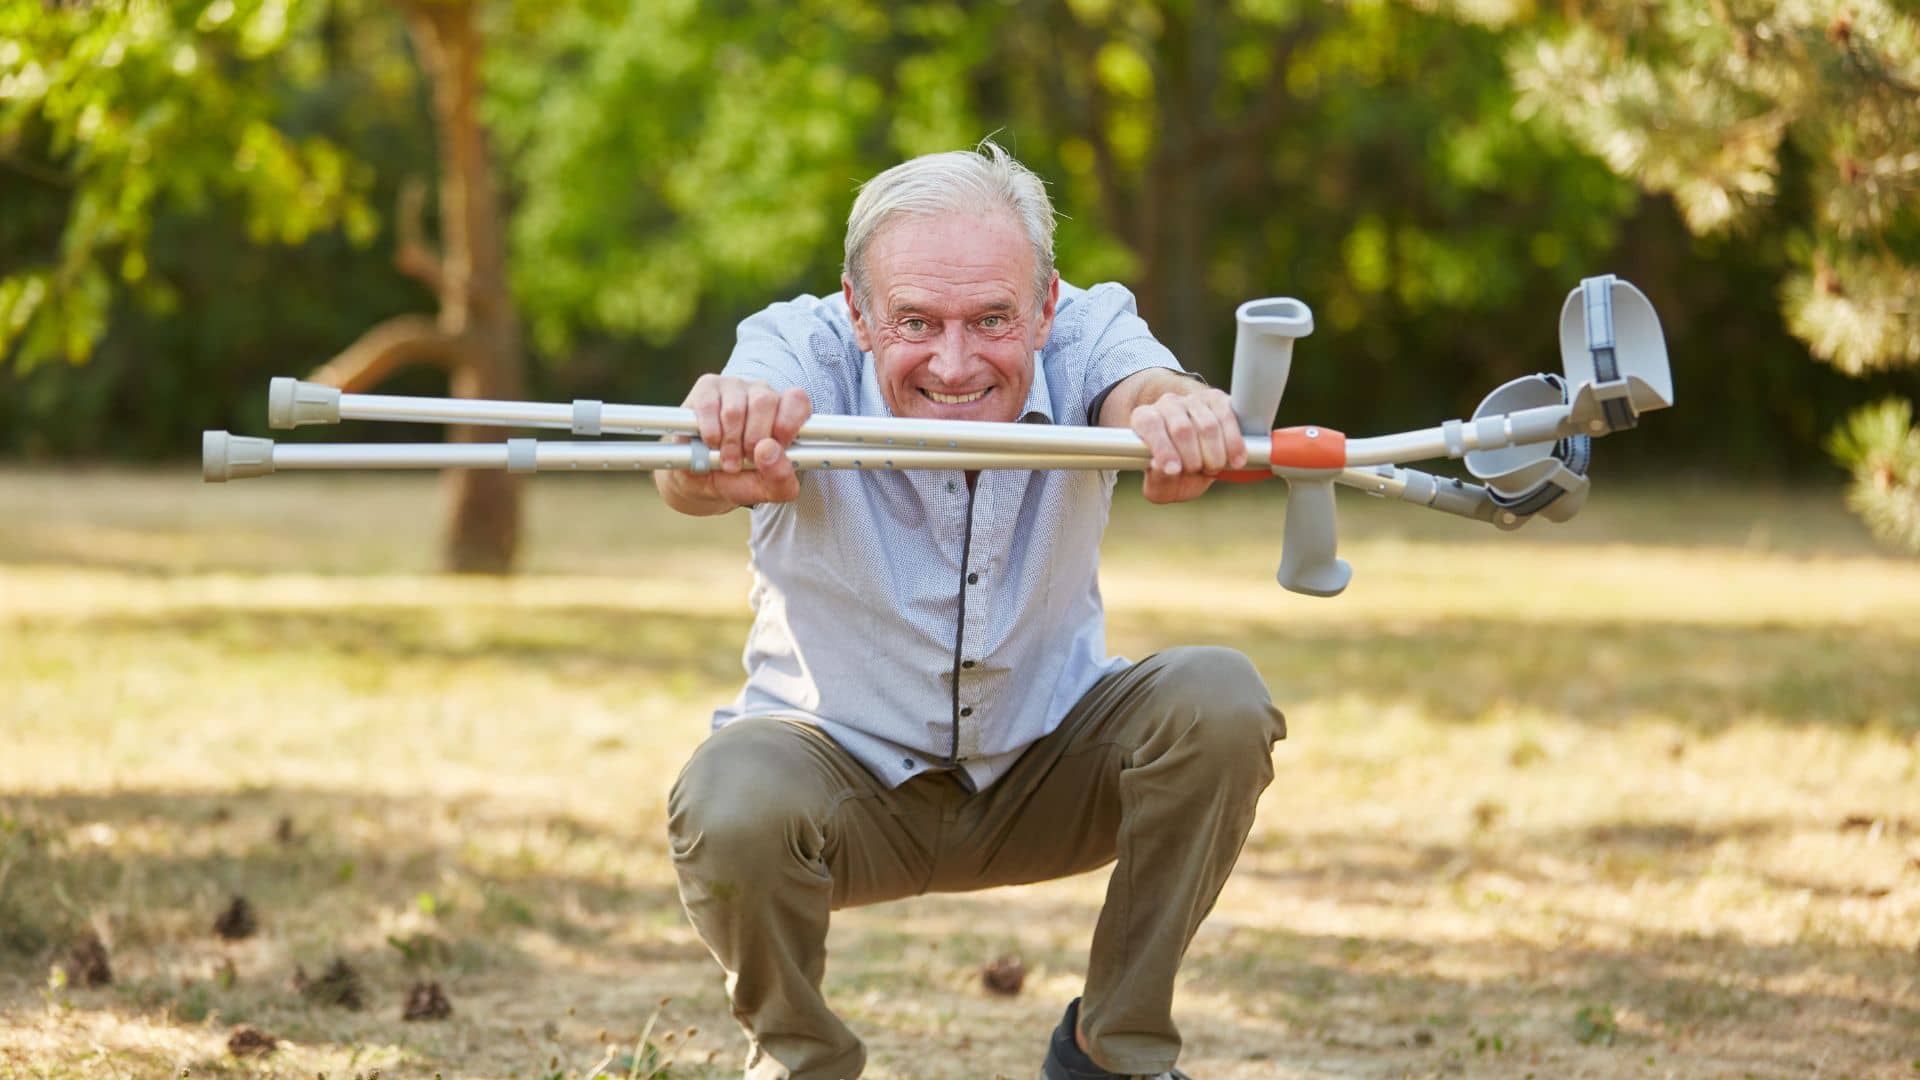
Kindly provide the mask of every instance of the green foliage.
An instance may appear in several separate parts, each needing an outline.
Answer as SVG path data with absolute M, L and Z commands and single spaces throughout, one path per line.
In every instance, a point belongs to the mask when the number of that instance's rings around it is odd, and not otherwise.
M 578 8 L 528 24 L 534 38 L 492 52 L 492 121 L 521 200 L 513 222 L 514 283 L 538 342 L 548 353 L 565 353 L 581 331 L 634 335 L 662 344 L 686 328 L 703 302 L 763 303 L 769 288 L 800 280 L 832 280 L 834 246 L 857 182 L 900 155 L 969 143 L 981 133 L 967 118 L 966 79 L 982 38 L 981 26 L 945 4 L 808 3 L 711 9 L 690 1 Z
M 149 246 L 157 213 L 165 206 L 203 212 L 218 198 L 233 198 L 254 243 L 298 243 L 320 230 L 342 227 L 357 240 L 371 239 L 376 223 L 364 199 L 371 173 L 328 137 L 294 135 L 276 121 L 291 93 L 312 85 L 319 76 L 313 8 L 278 0 L 249 0 L 51 7 L 29 0 L 11 0 L 0 8 L 0 156 L 33 181 L 55 190 L 39 194 L 60 204 L 57 244 L 0 267 L 0 361 L 10 356 L 25 368 L 55 358 L 84 360 L 107 325 L 117 281 L 151 309 L 165 310 L 177 301 L 169 284 L 150 275 Z
M 1920 552 L 1920 429 L 1913 426 L 1913 403 L 1903 400 L 1888 400 L 1856 412 L 1831 436 L 1828 447 L 1835 458 L 1850 470 L 1855 480 L 1848 494 L 1849 505 L 1883 541 Z
M 1612 168 L 1651 191 L 1669 194 L 1695 233 L 1776 234 L 1785 239 L 1793 271 L 1780 289 L 1787 326 L 1816 356 L 1851 376 L 1920 364 L 1920 152 L 1920 17 L 1888 0 L 1819 0 L 1791 5 L 1755 0 L 1689 0 L 1655 6 L 1621 0 L 1585 5 L 1572 25 L 1513 50 L 1513 69 L 1526 106 L 1555 118 Z M 1853 459 L 1856 480 L 1851 499 L 1878 532 L 1920 552 L 1920 533 L 1909 523 L 1920 489 L 1896 469 L 1863 467 Z M 1884 408 L 1857 415 L 1837 441 L 1844 446 L 1871 430 L 1883 465 L 1909 435 L 1889 428 L 1895 412 Z M 1804 198 L 1790 198 L 1794 186 L 1805 186 Z
M 513 294 L 541 359 L 529 392 L 539 397 L 669 401 L 725 357 L 737 319 L 773 298 L 836 287 L 842 222 L 859 180 L 912 153 L 965 146 L 991 132 L 1051 181 L 1060 210 L 1059 263 L 1070 280 L 1124 279 L 1183 361 L 1217 379 L 1225 375 L 1235 302 L 1283 292 L 1313 304 L 1320 330 L 1300 356 L 1286 410 L 1359 430 L 1433 422 L 1437 406 L 1463 414 L 1499 380 L 1554 365 L 1553 312 L 1579 275 L 1616 269 L 1649 289 L 1667 322 L 1683 398 L 1720 397 L 1713 424 L 1656 424 L 1604 449 L 1604 458 L 1746 467 L 1802 458 L 1845 407 L 1888 388 L 1853 388 L 1804 363 L 1774 304 L 1782 283 L 1828 337 L 1791 325 L 1837 357 L 1898 333 L 1914 299 L 1882 292 L 1908 216 L 1896 155 L 1868 153 L 1874 130 L 1786 121 L 1773 193 L 1737 215 L 1747 232 L 1692 240 L 1591 149 L 1596 133 L 1523 76 L 1535 52 L 1596 79 L 1665 62 L 1657 14 L 1625 58 L 1580 52 L 1566 42 L 1613 29 L 1563 25 L 1519 0 L 1241 0 L 1216 7 L 1133 0 L 1076 0 L 1048 5 L 746 3 L 491 0 L 482 10 L 488 42 L 484 111 L 508 216 Z M 184 456 L 198 427 L 259 428 L 262 376 L 309 371 L 377 320 L 433 302 L 390 266 L 394 238 L 379 215 L 407 176 L 431 173 L 434 135 L 402 21 L 391 7 L 357 0 L 184 0 L 82 9 L 0 0 L 0 453 Z M 1847 240 L 1775 222 L 1795 207 L 1842 207 L 1850 197 L 1881 225 Z M 1749 98 L 1734 93 L 1679 103 L 1702 117 L 1672 138 L 1737 180 L 1706 131 Z M 1844 143 L 1864 180 L 1834 195 L 1793 169 Z M 445 380 L 421 370 L 385 387 L 395 393 L 444 393 Z M 418 431 L 371 425 L 353 439 L 419 438 Z

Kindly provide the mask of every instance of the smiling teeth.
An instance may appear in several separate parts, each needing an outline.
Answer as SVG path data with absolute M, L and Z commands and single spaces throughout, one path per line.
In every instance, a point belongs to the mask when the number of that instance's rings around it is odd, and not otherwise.
M 986 389 L 966 395 L 948 395 L 928 390 L 924 393 L 937 403 L 953 405 L 969 403 L 984 396 Z

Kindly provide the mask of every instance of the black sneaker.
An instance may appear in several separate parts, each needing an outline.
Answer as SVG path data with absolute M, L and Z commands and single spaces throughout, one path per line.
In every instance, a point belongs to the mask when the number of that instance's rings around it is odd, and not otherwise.
M 1067 1007 L 1062 1020 L 1053 1032 L 1040 1074 L 1040 1080 L 1193 1080 L 1176 1068 L 1153 1076 L 1118 1074 L 1103 1069 L 1080 1049 L 1075 1037 L 1080 999 L 1076 997 Z

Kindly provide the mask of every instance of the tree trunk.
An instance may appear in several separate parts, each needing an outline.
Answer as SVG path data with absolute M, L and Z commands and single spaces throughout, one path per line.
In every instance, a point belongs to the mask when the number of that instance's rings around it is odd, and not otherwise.
M 472 3 L 407 0 L 401 4 L 421 66 L 431 86 L 439 165 L 440 251 L 424 240 L 419 220 L 422 189 L 411 184 L 402 191 L 395 265 L 433 290 L 440 305 L 435 317 L 403 316 L 374 327 L 311 377 L 352 392 L 364 392 L 409 363 L 437 362 L 448 370 L 453 397 L 518 400 L 526 394 L 521 333 L 506 282 L 503 223 L 484 134 L 477 115 L 483 48 Z M 448 506 L 443 558 L 448 570 L 465 573 L 506 573 L 512 570 L 519 540 L 520 478 L 495 470 L 448 470 L 442 483 Z M 504 429 L 454 425 L 448 435 L 456 442 L 498 441 L 509 433 Z
M 439 268 L 440 328 L 464 343 L 451 372 L 452 394 L 464 398 L 519 399 L 526 393 L 520 328 L 511 303 L 505 274 L 503 224 L 484 133 L 477 114 L 483 49 L 473 4 L 422 2 L 406 6 L 412 38 L 432 85 L 435 123 L 439 144 L 442 249 Z M 504 573 L 512 569 L 519 539 L 519 478 L 497 470 L 454 470 L 442 481 L 450 504 L 445 546 L 446 566 L 455 572 Z M 473 442 L 504 439 L 506 431 L 458 425 L 449 434 L 454 441 Z

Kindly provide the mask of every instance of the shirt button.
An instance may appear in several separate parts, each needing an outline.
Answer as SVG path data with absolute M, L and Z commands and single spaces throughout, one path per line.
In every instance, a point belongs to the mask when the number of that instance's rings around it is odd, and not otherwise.
M 970 707 L 963 707 L 960 711 L 960 715 L 963 717 L 967 717 L 971 716 L 973 712 L 973 708 L 969 706 Z
M 975 661 L 970 659 L 963 661 L 961 666 L 965 669 L 972 669 L 975 665 Z
M 952 480 L 948 480 L 946 483 L 946 491 L 951 494 L 957 490 L 957 486 L 956 482 Z
M 915 765 L 914 761 L 910 758 L 903 758 L 902 767 L 910 771 L 914 769 Z
M 970 573 L 966 579 L 968 584 L 977 584 L 979 579 L 978 573 Z

